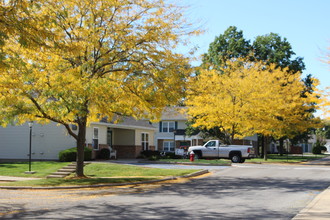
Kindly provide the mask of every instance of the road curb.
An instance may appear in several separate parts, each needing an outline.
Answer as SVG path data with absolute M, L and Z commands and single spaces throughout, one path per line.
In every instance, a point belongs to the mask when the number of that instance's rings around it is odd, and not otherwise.
M 197 165 L 204 166 L 229 166 L 233 165 L 231 163 L 219 164 L 202 163 L 183 162 L 169 162 L 153 161 L 138 161 L 138 163 L 156 164 L 166 164 L 183 165 L 192 165 L 199 166 Z
M 210 172 L 206 169 L 203 170 L 199 171 L 186 175 L 175 177 L 169 177 L 157 180 L 141 181 L 137 182 L 123 183 L 112 183 L 106 184 L 90 185 L 76 186 L 78 185 L 73 186 L 69 186 L 41 187 L 18 186 L 0 186 L 0 189 L 21 190 L 27 190 L 25 189 L 32 190 L 38 190 L 65 189 L 74 189 L 95 188 L 110 187 L 119 186 L 132 185 L 149 184 L 162 182 L 166 181 L 175 180 L 182 178 L 189 178 L 199 176 Z

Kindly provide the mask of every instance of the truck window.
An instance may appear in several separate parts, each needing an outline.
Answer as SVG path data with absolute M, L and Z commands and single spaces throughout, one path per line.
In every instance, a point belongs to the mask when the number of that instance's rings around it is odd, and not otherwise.
M 215 147 L 216 146 L 216 142 L 215 141 L 211 141 L 207 143 L 206 146 L 207 147 Z

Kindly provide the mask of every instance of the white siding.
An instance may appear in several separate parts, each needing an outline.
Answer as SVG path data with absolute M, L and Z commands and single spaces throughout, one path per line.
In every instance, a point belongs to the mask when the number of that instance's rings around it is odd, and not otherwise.
M 176 129 L 186 129 L 187 128 L 186 123 L 188 121 L 177 121 L 178 125 L 178 128 Z
M 141 146 L 142 140 L 141 141 L 142 135 L 142 133 L 148 133 L 149 137 L 149 146 L 155 146 L 154 139 L 154 132 L 149 130 L 145 130 L 140 129 L 136 130 L 135 135 L 135 145 L 140 146 Z
M 62 126 L 57 126 L 56 123 L 51 123 L 43 125 L 34 123 L 32 129 L 32 159 L 41 160 L 58 160 L 58 153 L 62 150 L 74 147 L 77 145 L 75 139 L 68 135 L 66 129 Z M 29 128 L 27 123 L 20 126 L 7 126 L 6 128 L 0 127 L 0 159 L 28 159 L 29 147 Z
M 100 124 L 94 125 L 92 122 L 89 127 L 86 128 L 86 142 L 87 144 L 91 144 L 92 143 L 93 135 L 93 130 L 94 128 L 98 128 L 98 143 L 101 144 L 107 144 L 107 126 L 105 125 L 98 125 Z

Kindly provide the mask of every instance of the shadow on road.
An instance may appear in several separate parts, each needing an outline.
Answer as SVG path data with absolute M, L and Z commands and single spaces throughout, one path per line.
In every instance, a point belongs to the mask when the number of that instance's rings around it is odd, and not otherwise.
M 111 205 L 96 206 L 92 204 L 88 205 L 81 205 L 68 208 L 43 210 L 24 212 L 25 210 L 0 219 L 84 219 L 88 220 L 109 219 L 113 220 L 122 219 L 128 220 L 147 219 L 158 219 L 171 220 L 192 219 L 197 220 L 214 219 L 255 219 L 279 219 L 283 218 L 283 213 L 275 213 L 271 210 L 250 210 L 249 213 L 225 213 L 220 210 L 214 211 L 212 212 L 200 210 L 196 210 L 193 212 L 185 210 L 181 210 L 175 207 L 171 207 L 170 204 L 161 208 L 148 208 L 148 206 L 152 206 L 154 204 L 145 203 L 143 208 L 133 205 L 127 205 L 123 207 Z M 262 215 L 259 214 L 261 211 Z
M 27 211 L 24 207 L 12 207 L 12 212 L 0 219 L 86 219 L 90 220 L 101 219 L 123 219 L 127 220 L 146 219 L 168 219 L 172 220 L 193 219 L 285 219 L 291 219 L 303 207 L 295 208 L 283 208 L 280 203 L 269 207 L 262 207 L 262 201 L 251 203 L 253 197 L 267 197 L 268 190 L 271 188 L 281 193 L 288 194 L 292 194 L 304 191 L 319 191 L 329 186 L 329 182 L 325 180 L 323 181 L 291 179 L 281 179 L 265 178 L 261 179 L 229 177 L 210 176 L 206 178 L 194 179 L 189 182 L 181 184 L 169 184 L 140 193 L 136 194 L 128 194 L 116 196 L 98 196 L 95 192 L 95 198 L 78 203 L 66 203 L 52 207 L 35 211 L 31 210 Z M 243 197 L 242 202 L 234 202 L 236 197 Z M 9 210 L 11 207 L 1 207 Z M 271 195 L 267 200 L 272 200 Z M 231 207 L 234 211 L 229 211 Z M 273 203 L 279 203 L 277 200 Z M 93 192 L 89 193 L 93 196 Z

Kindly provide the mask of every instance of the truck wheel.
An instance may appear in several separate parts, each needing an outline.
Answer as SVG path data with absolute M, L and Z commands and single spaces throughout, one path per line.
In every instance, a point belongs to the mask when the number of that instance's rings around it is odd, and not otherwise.
M 235 155 L 232 155 L 231 160 L 233 163 L 239 163 L 241 160 L 241 156 L 237 154 L 233 154 Z
M 245 162 L 245 158 L 241 158 L 240 163 L 244 163 Z
M 202 156 L 200 152 L 194 152 L 195 154 L 194 159 L 197 160 L 202 158 Z

